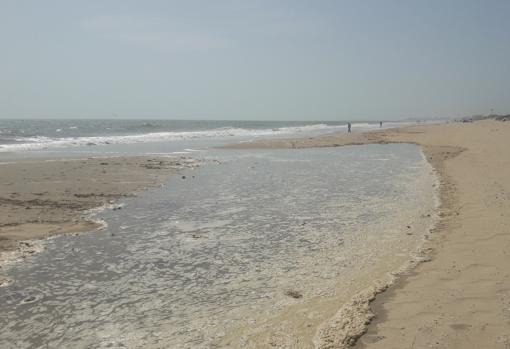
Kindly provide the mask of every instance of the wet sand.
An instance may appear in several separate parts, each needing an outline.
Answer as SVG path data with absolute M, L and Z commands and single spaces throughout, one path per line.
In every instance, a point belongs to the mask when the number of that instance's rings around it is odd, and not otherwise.
M 236 148 L 298 148 L 377 143 L 412 143 L 420 145 L 440 177 L 440 221 L 431 232 L 431 237 L 423 248 L 430 253 L 425 261 L 403 275 L 387 290 L 383 287 L 375 290 L 373 296 L 352 300 L 366 315 L 360 319 L 349 319 L 340 311 L 337 315 L 336 326 L 332 327 L 329 338 L 315 345 L 321 348 L 346 348 L 356 343 L 356 348 L 510 348 L 510 123 L 491 121 L 480 121 L 466 124 L 457 123 L 433 125 L 423 125 L 358 134 L 340 134 L 315 138 L 244 143 L 230 146 Z
M 133 195 L 142 189 L 156 185 L 169 175 L 185 167 L 193 166 L 191 160 L 184 158 L 165 158 L 141 157 L 109 157 L 69 159 L 32 159 L 6 160 L 0 164 L 0 261 L 24 256 L 36 252 L 38 247 L 29 240 L 46 238 L 57 234 L 82 232 L 97 229 L 101 224 L 86 219 L 84 212 L 105 205 L 114 205 L 116 199 Z

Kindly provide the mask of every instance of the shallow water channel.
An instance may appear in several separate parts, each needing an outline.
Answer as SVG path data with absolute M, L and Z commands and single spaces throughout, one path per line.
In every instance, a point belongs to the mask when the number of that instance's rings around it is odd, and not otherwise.
M 168 347 L 179 348 L 213 347 L 228 331 L 231 326 L 249 322 L 256 316 L 271 316 L 295 301 L 304 302 L 311 297 L 333 297 L 339 282 L 358 270 L 357 265 L 366 265 L 366 258 L 383 258 L 393 248 L 400 253 L 402 218 L 422 214 L 424 207 L 430 207 L 433 199 L 429 185 L 433 180 L 430 167 L 415 145 L 369 145 L 363 146 L 318 149 L 227 152 L 221 151 L 206 154 L 220 160 L 220 164 L 209 164 L 170 178 L 164 186 L 148 190 L 137 197 L 124 200 L 122 210 L 100 212 L 95 215 L 107 223 L 105 230 L 77 236 L 62 236 L 49 240 L 44 251 L 9 268 L 8 276 L 16 282 L 0 289 L 0 348 L 70 347 L 79 348 L 111 347 L 116 348 Z M 415 239 L 405 247 L 415 246 L 422 237 L 404 235 L 405 239 Z M 289 289 L 299 294 L 299 300 L 288 296 Z

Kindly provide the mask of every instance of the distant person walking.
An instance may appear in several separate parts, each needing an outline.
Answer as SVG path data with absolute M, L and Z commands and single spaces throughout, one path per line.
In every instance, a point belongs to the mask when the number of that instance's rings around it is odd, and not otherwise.
M 381 120 L 380 123 L 380 127 L 382 127 L 383 122 Z
M 351 133 L 351 124 L 352 123 L 348 122 L 347 127 L 348 127 L 348 131 L 346 132 Z

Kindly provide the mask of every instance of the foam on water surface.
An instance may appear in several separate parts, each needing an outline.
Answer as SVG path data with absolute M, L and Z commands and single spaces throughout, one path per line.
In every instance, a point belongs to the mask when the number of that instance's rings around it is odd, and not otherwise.
M 56 347 L 139 347 L 206 348 L 218 346 L 255 347 L 258 340 L 265 341 L 272 330 L 287 331 L 289 337 L 299 337 L 299 326 L 282 322 L 270 329 L 271 321 L 294 309 L 337 299 L 349 287 L 356 290 L 357 281 L 368 278 L 376 266 L 383 266 L 386 260 L 401 264 L 418 245 L 431 218 L 424 218 L 434 210 L 433 173 L 415 145 L 372 145 L 324 149 L 221 152 L 211 155 L 220 159 L 222 164 L 205 166 L 185 173 L 186 179 L 174 175 L 164 187 L 150 190 L 139 197 L 125 200 L 123 210 L 99 212 L 96 216 L 108 224 L 104 231 L 78 236 L 62 236 L 48 241 L 46 250 L 25 263 L 12 266 L 7 275 L 16 282 L 0 289 L 0 348 L 29 348 L 44 345 Z M 309 315 L 314 328 L 334 314 L 335 309 L 324 310 L 318 305 Z M 293 342 L 281 342 L 282 346 L 292 347 Z
M 0 152 L 36 150 L 48 148 L 54 148 L 88 146 L 116 144 L 129 144 L 159 142 L 167 142 L 198 139 L 212 139 L 238 137 L 247 137 L 278 136 L 312 132 L 328 131 L 331 132 L 345 128 L 344 126 L 330 126 L 323 124 L 316 124 L 314 125 L 261 129 L 251 129 L 231 127 L 217 128 L 205 130 L 193 131 L 189 130 L 164 132 L 156 132 L 135 134 L 87 136 L 60 137 L 61 129 L 57 129 L 54 137 L 43 136 L 23 137 L 15 137 L 11 138 L 9 143 L 5 142 L 5 144 L 0 143 Z M 363 128 L 370 127 L 369 124 L 365 125 L 360 124 L 359 127 Z

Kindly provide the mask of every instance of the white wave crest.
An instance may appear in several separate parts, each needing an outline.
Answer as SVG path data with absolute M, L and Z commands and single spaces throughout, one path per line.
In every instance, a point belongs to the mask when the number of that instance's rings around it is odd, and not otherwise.
M 102 136 L 74 137 L 53 138 L 41 136 L 37 137 L 16 138 L 17 143 L 0 145 L 0 152 L 38 150 L 47 148 L 62 147 L 71 147 L 114 144 L 125 144 L 174 141 L 196 139 L 226 138 L 233 137 L 254 137 L 278 135 L 286 135 L 307 132 L 333 131 L 346 127 L 344 126 L 334 126 L 323 124 L 289 127 L 285 127 L 269 129 L 222 128 L 200 131 L 166 132 L 159 132 L 142 134 Z

